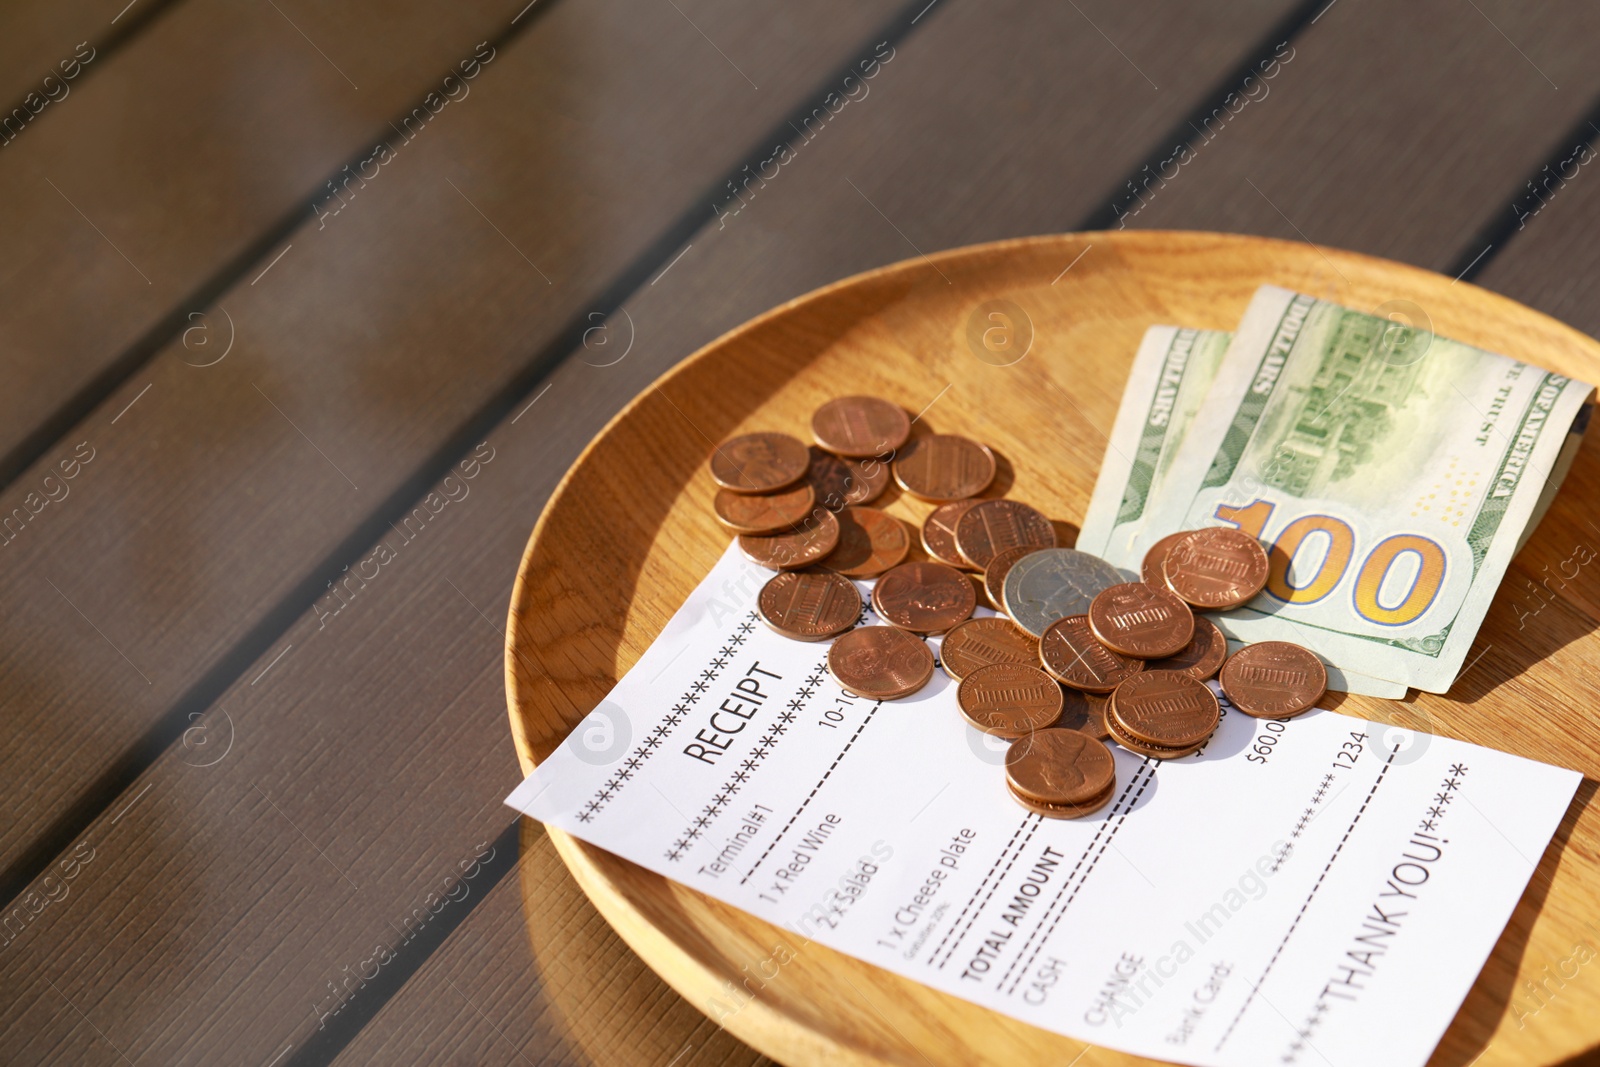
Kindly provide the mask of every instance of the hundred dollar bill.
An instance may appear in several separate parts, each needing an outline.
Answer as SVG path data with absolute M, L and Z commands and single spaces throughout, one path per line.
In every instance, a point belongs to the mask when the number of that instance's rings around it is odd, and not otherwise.
M 1218 370 L 1232 334 L 1159 324 L 1148 329 L 1138 350 L 1076 547 L 1109 560 L 1136 575 L 1142 552 L 1133 551 L 1147 514 L 1168 489 L 1165 479 Z M 1393 700 L 1405 696 L 1405 684 L 1373 677 L 1330 663 L 1330 688 Z
M 1112 564 L 1135 567 L 1144 549 L 1165 533 L 1207 525 L 1232 524 L 1263 540 L 1273 563 L 1267 589 L 1249 604 L 1218 619 L 1228 635 L 1246 641 L 1295 640 L 1337 664 L 1359 664 L 1362 671 L 1436 693 L 1446 691 L 1458 672 L 1512 556 L 1538 515 L 1588 421 L 1594 387 L 1459 342 L 1283 289 L 1264 286 L 1254 298 L 1129 552 L 1106 546 Z
M 1187 431 L 1216 374 L 1232 334 L 1158 324 L 1147 329 L 1134 361 L 1076 548 L 1125 566 L 1144 521 L 1163 491 L 1161 483 L 1178 454 Z

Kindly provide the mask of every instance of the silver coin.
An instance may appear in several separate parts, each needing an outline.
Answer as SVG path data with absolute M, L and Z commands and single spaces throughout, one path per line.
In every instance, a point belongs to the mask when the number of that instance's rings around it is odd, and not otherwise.
M 1049 625 L 1060 618 L 1086 613 L 1096 593 L 1126 580 L 1113 566 L 1101 558 L 1071 549 L 1045 549 L 1025 556 L 1014 565 L 1005 577 L 1002 598 L 1007 613 L 1020 628 L 1039 638 Z

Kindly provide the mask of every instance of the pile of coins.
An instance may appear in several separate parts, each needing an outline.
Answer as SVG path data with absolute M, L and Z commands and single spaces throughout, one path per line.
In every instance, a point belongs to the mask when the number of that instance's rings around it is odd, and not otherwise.
M 869 698 L 892 701 L 926 686 L 937 665 L 925 637 L 943 634 L 939 662 L 956 683 L 960 712 L 975 729 L 1011 741 L 1006 757 L 1007 790 L 1022 807 L 1051 818 L 1075 818 L 1092 813 L 1111 800 L 1117 777 L 1107 739 L 1150 759 L 1174 759 L 1200 750 L 1220 723 L 1221 705 L 1206 681 L 1214 677 L 1234 708 L 1252 716 L 1283 719 L 1312 707 L 1326 689 L 1326 669 L 1313 653 L 1286 642 L 1261 642 L 1228 656 L 1225 636 L 1197 611 L 1227 610 L 1248 602 L 1265 586 L 1270 564 L 1258 541 L 1237 529 L 1220 527 L 1174 533 L 1155 544 L 1142 562 L 1140 581 L 1130 582 L 1104 559 L 1058 546 L 1055 525 L 1038 510 L 1013 499 L 976 497 L 994 481 L 997 460 L 986 445 L 952 434 L 910 438 L 911 421 L 899 406 L 874 397 L 850 396 L 824 403 L 812 417 L 813 446 L 781 433 L 751 433 L 723 443 L 710 458 L 716 515 L 751 561 L 779 572 L 760 591 L 757 614 L 773 630 L 800 641 L 832 640 L 827 667 L 840 686 Z M 901 520 L 868 505 L 884 492 L 891 477 L 904 493 L 936 505 L 923 523 L 920 541 L 929 559 L 906 561 L 911 541 Z M 852 579 L 875 578 L 871 606 L 887 626 L 856 626 L 863 604 Z M 1002 616 L 973 618 L 979 589 Z

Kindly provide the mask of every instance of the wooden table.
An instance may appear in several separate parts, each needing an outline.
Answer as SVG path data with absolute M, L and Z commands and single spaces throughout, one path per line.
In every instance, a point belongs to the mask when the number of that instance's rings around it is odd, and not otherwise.
M 514 821 L 500 802 L 518 778 L 501 685 L 504 613 L 521 547 L 546 498 L 583 445 L 619 407 L 685 354 L 762 310 L 846 274 L 942 248 L 1017 235 L 1126 226 L 1253 232 L 1393 257 L 1495 289 L 1600 334 L 1600 182 L 1584 164 L 1600 131 L 1600 74 L 1589 56 L 1600 8 L 1573 0 L 1533 6 L 1502 0 L 1246 0 L 1230 5 L 844 0 L 768 9 L 720 0 L 523 0 L 432 5 L 223 0 L 35 1 L 0 12 L 0 194 L 9 208 L 0 237 L 0 749 L 0 1061 L 7 1063 L 639 1063 L 665 1066 L 759 1061 L 632 957 L 577 889 L 539 827 Z M 1540 615 L 1558 648 L 1600 622 L 1600 580 L 1584 571 Z M 1550 1008 L 1526 1025 L 1592 1027 Z M 1582 770 L 1600 777 L 1600 731 Z

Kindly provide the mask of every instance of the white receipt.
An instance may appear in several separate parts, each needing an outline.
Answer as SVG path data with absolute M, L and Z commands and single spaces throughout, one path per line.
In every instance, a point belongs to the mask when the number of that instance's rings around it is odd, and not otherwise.
M 732 547 L 607 698 L 507 800 L 513 808 L 790 931 L 745 985 L 756 996 L 810 940 L 1050 1031 L 1116 1050 L 1192 1064 L 1424 1064 L 1497 940 L 1582 778 L 1578 773 L 1460 742 L 1317 710 L 1286 722 L 1259 721 L 1230 709 L 1202 752 L 1172 762 L 1150 761 L 1114 746 L 1118 776 L 1113 802 L 1084 820 L 1045 820 L 1020 808 L 1005 791 L 1002 744 L 966 725 L 943 670 L 916 696 L 882 703 L 843 692 L 825 671 L 826 644 L 799 643 L 770 632 L 754 615 L 755 594 L 771 573 L 746 563 Z M 738 1009 L 739 990 L 697 1007 L 716 1019 Z

